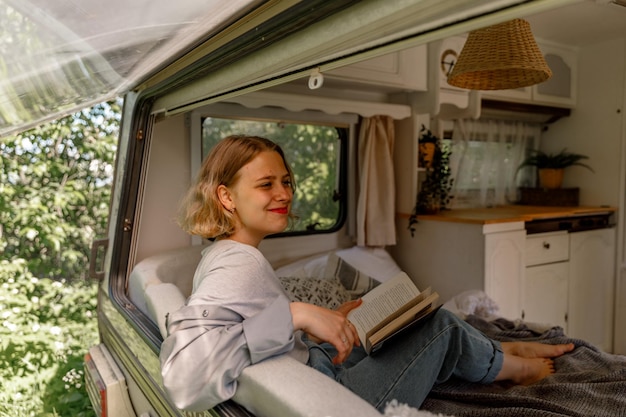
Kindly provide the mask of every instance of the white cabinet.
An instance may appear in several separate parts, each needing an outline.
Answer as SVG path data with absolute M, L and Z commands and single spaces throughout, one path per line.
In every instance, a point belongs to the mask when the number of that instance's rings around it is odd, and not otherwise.
M 569 237 L 566 231 L 543 233 L 529 235 L 526 239 L 526 270 L 522 286 L 522 318 L 528 322 L 539 323 L 561 326 L 567 334 L 568 295 L 569 281 L 568 277 L 569 271 Z
M 526 275 L 524 280 L 522 310 L 522 317 L 525 321 L 537 323 L 547 323 L 560 326 L 568 333 L 568 284 L 569 262 L 559 262 L 550 264 L 534 266 L 526 268 Z
M 467 290 L 483 290 L 498 304 L 502 316 L 513 320 L 521 318 L 529 322 L 562 326 L 568 336 L 585 340 L 609 352 L 613 351 L 613 326 L 615 271 L 615 228 L 609 228 L 569 233 L 564 231 L 526 235 L 523 222 L 512 222 L 488 224 L 432 220 L 422 215 L 415 227 L 414 237 L 400 232 L 398 244 L 388 250 L 420 288 L 431 286 L 439 292 L 444 302 Z M 406 229 L 406 218 L 399 218 L 399 228 Z
M 485 270 L 484 291 L 499 305 L 501 316 L 513 319 L 518 318 L 521 310 L 520 281 L 525 265 L 524 240 L 526 235 L 524 230 L 497 231 L 485 226 Z
M 525 102 L 541 105 L 547 105 L 563 107 L 574 107 L 576 103 L 577 58 L 578 54 L 576 49 L 556 44 L 538 40 L 538 44 L 548 65 L 553 72 L 553 76 L 545 82 L 532 86 L 509 90 L 482 91 L 482 98 L 496 99 L 508 101 Z
M 425 44 L 415 47 L 371 59 L 336 69 L 326 73 L 327 77 L 362 83 L 412 91 L 425 91 L 427 87 L 427 48 Z
M 561 232 L 545 233 L 529 235 L 526 240 L 526 269 L 522 287 L 522 318 L 527 321 L 561 326 L 568 333 L 568 320 L 569 256 L 569 237 L 566 231 Z
M 608 228 L 570 234 L 569 314 L 569 320 L 568 331 L 570 336 L 583 339 L 596 345 L 607 351 L 612 351 L 613 347 L 614 291 L 615 279 L 615 228 Z
M 390 247 L 389 251 L 399 264 L 414 280 L 419 288 L 433 287 L 440 295 L 443 302 L 465 291 L 481 290 L 487 293 L 498 305 L 503 316 L 512 319 L 520 318 L 521 285 L 525 266 L 524 255 L 526 234 L 523 221 L 488 224 L 430 220 L 422 216 L 416 226 L 413 238 L 400 232 L 398 244 L 394 247 Z M 406 229 L 406 219 L 400 219 L 402 229 Z
M 612 351 L 613 347 L 614 264 L 615 230 L 610 228 L 570 233 L 560 232 L 529 235 L 526 246 L 526 270 L 522 288 L 522 315 L 525 321 L 562 326 L 568 336 L 588 341 L 606 351 Z
M 551 44 L 542 44 L 541 47 L 546 62 L 553 72 L 553 76 L 545 82 L 532 86 L 533 101 L 538 104 L 547 104 L 562 105 L 570 107 L 574 107 L 576 103 L 577 56 L 577 52 L 573 49 Z

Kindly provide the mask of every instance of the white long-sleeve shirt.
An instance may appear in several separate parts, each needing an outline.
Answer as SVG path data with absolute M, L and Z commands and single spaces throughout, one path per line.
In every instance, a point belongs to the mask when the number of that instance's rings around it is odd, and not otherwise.
M 200 411 L 209 409 L 233 396 L 237 387 L 237 379 L 245 367 L 276 355 L 288 353 L 304 364 L 308 358 L 306 347 L 301 340 L 301 332 L 294 333 L 288 298 L 268 261 L 256 248 L 230 240 L 219 240 L 203 251 L 203 256 L 194 275 L 193 292 L 185 306 L 170 316 L 168 322 L 169 335 L 162 344 L 160 356 L 162 373 L 165 390 L 177 407 L 191 411 Z

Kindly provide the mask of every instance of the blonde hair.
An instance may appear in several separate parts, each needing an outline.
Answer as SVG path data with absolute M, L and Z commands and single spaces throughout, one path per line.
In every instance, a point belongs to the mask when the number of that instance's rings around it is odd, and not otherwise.
M 217 190 L 220 185 L 230 187 L 234 185 L 239 178 L 238 171 L 263 151 L 276 151 L 281 157 L 292 181 L 292 191 L 295 191 L 293 172 L 287 162 L 282 149 L 275 143 L 265 138 L 254 136 L 233 135 L 225 138 L 216 144 L 203 162 L 195 182 L 190 188 L 183 202 L 179 213 L 178 222 L 182 229 L 189 233 L 206 238 L 216 238 L 229 236 L 234 232 L 235 224 L 233 216 L 221 203 L 218 197 Z

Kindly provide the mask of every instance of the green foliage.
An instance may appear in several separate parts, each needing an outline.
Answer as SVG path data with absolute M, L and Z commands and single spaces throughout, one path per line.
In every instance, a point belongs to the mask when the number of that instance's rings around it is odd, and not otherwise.
M 43 417 L 54 416 L 94 416 L 84 386 L 83 357 L 88 347 L 98 342 L 96 314 L 96 284 L 79 281 L 52 280 L 33 276 L 27 269 L 27 262 L 23 260 L 1 260 L 0 265 L 0 417 L 33 416 Z
M 0 138 L 0 335 L 0 417 L 33 416 L 41 417 L 68 416 L 90 417 L 94 415 L 84 385 L 83 357 L 89 346 L 98 342 L 96 311 L 96 284 L 79 279 L 86 278 L 91 241 L 106 230 L 120 112 L 120 102 L 105 103 L 17 135 Z
M 449 166 L 449 160 L 452 152 L 449 144 L 445 144 L 437 138 L 432 162 L 430 166 L 425 167 L 425 177 L 420 185 L 415 208 L 409 219 L 409 229 L 412 235 L 415 231 L 414 226 L 417 222 L 417 214 L 433 214 L 447 207 L 452 197 L 450 194 L 453 184 L 453 178 L 451 178 L 451 170 Z M 422 126 L 421 133 L 421 137 L 427 137 L 429 143 L 433 143 L 431 138 L 436 138 L 429 130 Z
M 545 152 L 538 150 L 532 150 L 530 154 L 520 165 L 519 169 L 520 169 L 526 166 L 534 166 L 540 169 L 545 168 L 556 169 L 560 169 L 575 165 L 584 167 L 593 172 L 592 168 L 586 164 L 581 162 L 581 160 L 588 159 L 588 156 L 567 152 L 565 148 L 558 153 L 554 154 Z
M 41 126 L 17 135 L 0 138 L 0 251 L 5 259 L 26 259 L 28 271 L 39 277 L 64 278 L 85 278 L 88 270 L 88 258 L 91 241 L 97 236 L 105 233 L 111 189 L 112 175 L 120 113 L 120 102 L 110 102 L 101 104 L 68 117 Z
M 419 144 L 430 143 L 437 144 L 440 142 L 438 137 L 434 135 L 431 131 L 424 126 L 423 124 L 420 130 L 420 137 L 418 138 L 418 142 Z

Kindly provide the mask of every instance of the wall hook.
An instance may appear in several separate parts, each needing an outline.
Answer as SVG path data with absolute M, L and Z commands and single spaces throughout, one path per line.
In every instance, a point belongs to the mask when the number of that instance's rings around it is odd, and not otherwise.
M 310 76 L 308 83 L 308 85 L 309 89 L 314 90 L 319 88 L 323 86 L 324 81 L 324 77 L 320 70 L 318 66 L 317 68 L 313 69 Z

